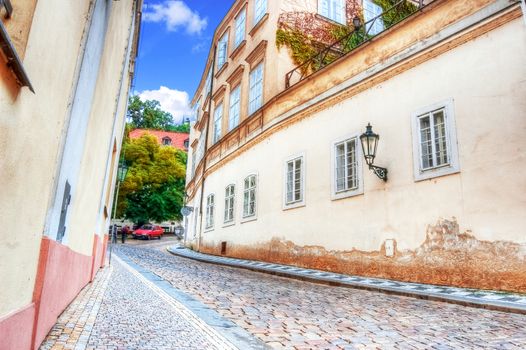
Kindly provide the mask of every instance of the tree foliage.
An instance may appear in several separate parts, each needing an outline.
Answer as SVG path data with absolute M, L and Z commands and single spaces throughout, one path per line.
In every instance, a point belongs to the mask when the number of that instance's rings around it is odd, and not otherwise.
M 129 167 L 128 173 L 125 180 L 121 184 L 117 212 L 118 217 L 124 217 L 136 223 L 140 224 L 152 221 L 159 222 L 170 220 L 181 220 L 180 210 L 183 204 L 185 181 L 186 153 L 169 146 L 161 146 L 155 137 L 149 134 L 145 134 L 137 139 L 128 140 L 123 146 L 124 158 Z
M 152 129 L 170 131 L 184 132 L 189 133 L 189 124 L 188 122 L 178 125 L 174 124 L 172 115 L 168 112 L 162 110 L 159 102 L 155 100 L 150 100 L 142 101 L 138 95 L 130 96 L 128 108 L 127 116 L 132 128 Z

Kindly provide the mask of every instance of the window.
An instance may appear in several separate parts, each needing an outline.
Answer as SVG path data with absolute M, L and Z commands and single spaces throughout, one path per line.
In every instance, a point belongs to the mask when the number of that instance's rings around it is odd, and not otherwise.
M 219 41 L 218 44 L 217 51 L 218 49 L 217 58 L 217 68 L 219 71 L 226 62 L 227 58 L 228 37 L 228 32 L 225 32 Z
M 417 112 L 413 115 L 413 148 L 415 171 L 415 178 L 417 181 L 433 177 L 459 172 L 457 144 L 454 126 L 454 119 L 452 101 L 446 101 Z
M 165 138 L 162 138 L 162 144 L 165 145 L 171 145 L 172 143 L 172 142 L 171 138 L 167 137 L 163 137 Z
M 243 209 L 243 217 L 245 218 L 250 217 L 254 217 L 256 214 L 256 175 L 251 175 L 244 179 L 244 186 Z
M 192 109 L 192 117 L 195 121 L 199 120 L 199 113 L 200 101 L 197 101 L 194 105 Z
M 255 0 L 254 25 L 256 25 L 263 17 L 266 13 L 267 9 L 267 1 L 265 0 Z
M 304 204 L 304 156 L 296 156 L 285 161 L 285 207 L 294 207 L 299 206 Z
M 188 149 L 189 145 L 189 139 L 185 139 L 183 143 L 185 149 Z
M 240 85 L 239 85 L 233 89 L 231 93 L 230 100 L 229 125 L 229 131 L 233 130 L 239 123 L 240 109 Z
M 236 185 L 232 184 L 228 186 L 227 186 L 225 190 L 225 204 L 224 219 L 224 223 L 226 223 L 233 222 L 234 218 L 234 214 L 235 192 L 235 186 Z
M 249 101 L 249 114 L 251 114 L 258 110 L 262 106 L 263 94 L 263 62 L 260 62 L 250 73 L 250 78 Z
M 332 153 L 333 164 L 332 181 L 332 198 L 337 199 L 352 196 L 363 193 L 361 159 L 361 148 L 358 136 L 353 136 L 351 137 L 347 137 L 334 143 Z
M 206 99 L 206 95 L 207 97 L 210 92 L 211 86 L 211 72 L 212 74 L 211 68 L 208 72 L 205 83 L 205 101 Z
M 220 139 L 221 135 L 222 117 L 223 111 L 223 107 L 222 103 L 218 105 L 217 105 L 214 112 L 214 128 L 213 139 L 213 143 L 215 143 Z
M 238 47 L 245 38 L 246 22 L 246 11 L 244 8 L 239 14 L 235 21 L 234 45 L 234 47 Z
M 345 6 L 345 0 L 319 0 L 318 5 L 318 11 L 321 15 L 341 24 L 346 25 Z
M 376 35 L 384 30 L 384 25 L 382 17 L 379 17 L 383 12 L 382 7 L 374 3 L 370 0 L 363 0 L 364 17 L 364 21 L 366 22 L 366 32 L 371 35 Z M 378 18 L 371 23 L 367 23 L 377 16 Z
M 209 229 L 213 227 L 214 225 L 214 194 L 210 194 L 207 198 L 206 213 L 206 223 L 205 228 Z

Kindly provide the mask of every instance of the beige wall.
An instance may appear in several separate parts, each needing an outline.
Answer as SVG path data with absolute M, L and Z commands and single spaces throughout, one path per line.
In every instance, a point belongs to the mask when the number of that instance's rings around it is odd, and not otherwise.
M 526 176 L 523 172 L 526 123 L 526 70 L 523 59 L 526 55 L 526 30 L 521 17 L 486 34 L 321 111 L 312 113 L 305 119 L 273 133 L 232 160 L 223 164 L 207 177 L 204 194 L 216 193 L 215 229 L 202 233 L 202 245 L 217 246 L 221 240 L 236 245 L 256 246 L 276 238 L 290 241 L 299 246 L 314 245 L 337 251 L 350 250 L 379 251 L 385 239 L 395 239 L 399 250 L 416 250 L 426 238 L 426 228 L 441 218 L 458 220 L 461 232 L 470 230 L 477 239 L 492 241 L 502 240 L 526 244 L 526 202 L 523 195 L 526 191 Z M 460 173 L 417 182 L 413 175 L 411 115 L 414 111 L 447 99 L 453 99 L 460 163 Z M 340 200 L 330 200 L 331 143 L 342 136 L 362 133 L 369 121 L 381 136 L 376 163 L 389 169 L 389 181 L 385 184 L 363 165 L 364 194 Z M 303 152 L 306 160 L 306 206 L 283 211 L 283 162 L 287 157 Z M 242 180 L 251 172 L 258 173 L 258 199 L 257 220 L 241 223 L 242 199 Z M 224 187 L 232 182 L 236 183 L 236 212 L 235 225 L 223 228 Z M 517 255 L 524 257 L 524 250 Z
M 24 66 L 35 90 L 35 95 L 26 88 L 18 88 L 13 82 L 11 72 L 6 69 L 4 61 L 0 63 L 0 180 L 2 188 L 0 199 L 0 220 L 5 228 L 0 236 L 0 301 L 0 318 L 31 303 L 41 243 L 49 207 L 52 201 L 69 114 L 71 101 L 78 73 L 91 2 L 90 0 L 69 2 L 57 1 L 38 1 L 33 18 L 24 59 Z M 101 65 L 99 79 L 87 135 L 77 193 L 76 203 L 72 203 L 72 216 L 69 222 L 68 246 L 76 252 L 90 256 L 93 248 L 93 233 L 100 233 L 104 229 L 96 227 L 102 191 L 105 185 L 104 172 L 111 148 L 109 143 L 112 138 L 113 120 L 117 114 L 118 120 L 115 126 L 115 140 L 120 144 L 129 77 L 126 71 L 118 113 L 115 113 L 115 100 L 118 95 L 134 1 L 126 0 L 113 3 L 108 35 Z

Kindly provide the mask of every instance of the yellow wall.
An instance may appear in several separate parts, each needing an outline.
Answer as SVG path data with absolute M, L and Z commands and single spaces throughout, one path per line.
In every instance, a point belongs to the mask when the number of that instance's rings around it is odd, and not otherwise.
M 0 62 L 0 179 L 0 220 L 4 228 L 0 238 L 0 317 L 31 304 L 41 240 L 44 232 L 49 208 L 52 204 L 60 164 L 61 150 L 64 143 L 71 102 L 74 91 L 87 29 L 86 22 L 94 1 L 55 1 L 38 1 L 33 18 L 24 58 L 24 65 L 35 91 L 34 95 L 26 88 L 16 88 L 12 74 L 6 67 L 4 61 Z M 93 233 L 101 233 L 106 223 L 100 224 L 97 229 L 99 205 L 104 187 L 104 172 L 111 150 L 113 120 L 115 116 L 115 101 L 119 93 L 119 83 L 124 63 L 134 0 L 124 0 L 112 2 L 112 11 L 87 136 L 82 163 L 80 179 L 77 189 L 76 203 L 72 203 L 67 244 L 73 251 L 89 256 L 93 251 Z M 129 80 L 129 76 L 126 70 L 115 129 L 115 140 L 120 144 Z M 18 2 L 13 2 L 16 14 Z

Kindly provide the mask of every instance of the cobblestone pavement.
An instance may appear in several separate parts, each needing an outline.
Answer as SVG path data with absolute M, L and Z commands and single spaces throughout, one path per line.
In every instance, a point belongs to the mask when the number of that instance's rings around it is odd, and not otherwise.
M 181 290 L 193 296 L 258 337 L 274 348 L 301 349 L 503 349 L 526 349 L 526 316 L 466 307 L 440 302 L 435 302 L 354 289 L 321 285 L 274 276 L 246 270 L 208 264 L 170 255 L 165 250 L 166 245 L 159 244 L 146 246 L 118 246 L 116 252 L 120 255 L 125 255 L 138 264 L 154 272 Z
M 188 315 L 183 306 L 178 306 L 176 302 L 168 297 L 163 297 L 162 292 L 156 290 L 135 271 L 121 262 L 119 258 L 114 256 L 111 267 L 101 271 L 93 283 L 84 288 L 76 299 L 63 313 L 41 346 L 41 350 L 76 349 L 98 349 L 109 350 L 132 349 L 150 350 L 163 349 L 228 349 L 232 348 L 224 339 L 198 320 L 194 315 Z

